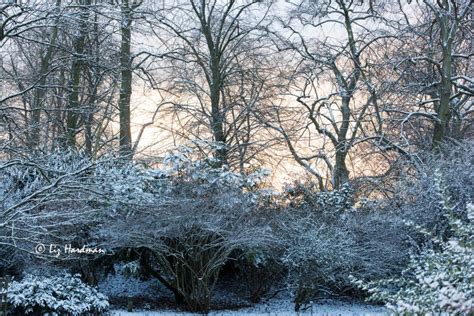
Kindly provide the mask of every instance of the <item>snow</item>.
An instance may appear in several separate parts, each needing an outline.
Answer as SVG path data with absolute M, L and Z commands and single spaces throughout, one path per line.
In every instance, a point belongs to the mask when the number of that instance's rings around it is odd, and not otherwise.
M 146 297 L 163 296 L 169 293 L 164 288 L 159 286 L 159 282 L 153 279 L 144 281 L 133 277 L 127 277 L 120 273 L 110 274 L 99 282 L 98 287 L 100 292 L 110 297 L 135 297 L 139 296 Z
M 100 312 L 109 308 L 107 297 L 100 293 L 94 288 L 82 282 L 79 275 L 73 275 L 67 273 L 51 277 L 28 274 L 19 282 L 14 281 L 9 284 L 8 291 L 8 297 L 9 303 L 16 307 L 22 306 L 27 314 L 31 312 L 37 307 L 46 308 L 50 308 L 56 311 L 73 315 L 80 315 L 90 312 Z
M 268 302 L 259 304 L 252 307 L 244 308 L 237 310 L 226 310 L 212 311 L 207 315 L 220 316 L 231 316 L 256 315 L 277 316 L 310 315 L 319 315 L 323 316 L 338 315 L 366 315 L 370 316 L 383 315 L 388 315 L 388 310 L 382 307 L 356 303 L 350 303 L 339 301 L 328 300 L 320 303 L 313 303 L 312 307 L 298 313 L 294 311 L 294 305 L 290 299 L 275 299 Z M 110 315 L 117 316 L 196 316 L 196 313 L 182 312 L 170 310 L 156 311 L 127 312 L 122 310 L 113 310 Z

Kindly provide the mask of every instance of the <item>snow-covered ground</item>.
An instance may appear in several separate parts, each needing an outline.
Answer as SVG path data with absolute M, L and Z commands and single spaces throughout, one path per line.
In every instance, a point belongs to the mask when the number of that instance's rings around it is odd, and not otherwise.
M 381 307 L 362 304 L 341 302 L 337 301 L 329 301 L 322 303 L 314 303 L 312 307 L 298 313 L 294 312 L 294 304 L 288 299 L 275 299 L 266 303 L 262 303 L 254 306 L 237 310 L 223 310 L 210 312 L 209 315 L 216 316 L 240 316 L 247 315 L 251 316 L 255 315 L 268 316 L 283 316 L 306 315 L 336 316 L 343 315 L 351 316 L 368 315 L 389 315 L 389 313 L 385 308 Z M 168 310 L 166 311 L 154 311 L 128 312 L 121 310 L 113 310 L 110 315 L 117 316 L 196 316 L 197 314 Z
M 288 294 L 282 293 L 268 302 L 264 302 L 251 307 L 247 307 L 234 310 L 221 310 L 209 312 L 209 315 L 216 316 L 241 316 L 245 315 L 278 316 L 310 315 L 331 316 L 331 315 L 338 316 L 348 315 L 352 316 L 371 315 L 388 315 L 389 313 L 386 308 L 360 303 L 349 303 L 344 301 L 328 300 L 313 303 L 312 306 L 307 308 L 299 313 L 294 312 L 294 305 Z M 127 278 L 120 274 L 108 275 L 99 285 L 99 290 L 106 295 L 113 296 L 133 297 L 137 295 L 143 297 L 164 297 L 168 296 L 172 301 L 172 296 L 170 292 L 163 288 L 160 284 L 153 280 L 149 281 L 145 281 L 133 278 Z M 148 310 L 129 312 L 117 309 L 111 311 L 110 316 L 195 316 L 199 314 L 166 309 L 156 310 L 157 311 Z M 243 303 L 236 298 L 238 297 L 229 296 L 229 293 L 222 293 L 216 290 L 215 298 L 221 301 L 226 301 L 226 298 L 238 302 Z
M 155 280 L 151 279 L 146 281 L 138 279 L 134 277 L 127 277 L 119 273 L 107 275 L 104 279 L 100 280 L 98 287 L 99 291 L 109 297 L 133 297 L 138 296 L 147 297 L 162 296 L 171 293 L 166 293 L 166 289 Z

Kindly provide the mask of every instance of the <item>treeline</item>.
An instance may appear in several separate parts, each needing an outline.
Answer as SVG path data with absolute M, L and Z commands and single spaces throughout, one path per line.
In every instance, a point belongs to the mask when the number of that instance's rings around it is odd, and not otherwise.
M 158 120 L 179 144 L 188 140 L 212 143 L 216 166 L 229 165 L 232 170 L 247 173 L 250 165 L 272 165 L 282 156 L 292 159 L 315 179 L 322 190 L 338 188 L 351 178 L 382 175 L 392 170 L 388 167 L 401 157 L 408 158 L 415 150 L 435 148 L 447 139 L 469 137 L 472 117 L 472 57 L 471 28 L 472 8 L 470 1 L 318 1 L 132 1 L 56 1 L 5 2 L 1 7 L 1 114 L 2 152 L 13 156 L 35 151 L 46 153 L 57 148 L 73 148 L 95 158 L 107 153 L 116 152 L 130 160 L 136 152 L 144 129 Z M 132 93 L 139 86 L 154 90 L 157 96 L 151 124 L 132 127 L 133 107 L 148 106 L 133 103 Z

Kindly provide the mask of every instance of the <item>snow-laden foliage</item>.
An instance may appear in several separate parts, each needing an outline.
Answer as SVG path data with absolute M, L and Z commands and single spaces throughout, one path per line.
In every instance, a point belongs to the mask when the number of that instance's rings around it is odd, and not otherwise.
M 440 194 L 439 180 L 442 176 L 443 188 L 452 205 L 458 205 L 464 208 L 469 201 L 474 201 L 474 161 L 471 156 L 474 151 L 474 141 L 469 141 L 453 145 L 445 145 L 438 155 L 420 153 L 420 158 L 424 162 L 417 164 L 416 169 L 408 167 L 401 170 L 400 179 L 395 185 L 389 198 L 379 203 L 379 207 L 395 211 L 408 221 L 428 229 L 439 237 L 443 237 L 447 231 L 448 225 L 444 207 L 441 202 L 444 198 Z
M 356 281 L 359 286 L 370 293 L 372 300 L 386 302 L 388 308 L 400 313 L 410 313 L 418 314 L 447 312 L 451 314 L 460 314 L 465 315 L 474 313 L 474 204 L 467 204 L 465 217 L 460 219 L 460 214 L 454 214 L 452 207 L 446 215 L 449 225 L 451 236 L 445 240 L 439 239 L 435 234 L 430 234 L 434 246 L 425 248 L 418 254 L 412 255 L 408 268 L 404 270 L 400 278 L 391 278 L 367 283 Z
M 331 214 L 325 216 L 306 208 L 297 209 L 289 208 L 278 219 L 276 231 L 277 236 L 283 249 L 280 260 L 288 272 L 287 278 L 289 290 L 294 294 L 295 302 L 297 309 L 306 304 L 316 297 L 344 292 L 355 288 L 350 279 L 351 273 L 364 280 L 373 280 L 391 276 L 395 273 L 400 271 L 409 252 L 409 246 L 403 221 L 397 214 L 358 211 L 345 213 L 339 216 Z
M 103 193 L 97 186 L 95 179 L 91 175 L 101 162 L 95 162 L 80 154 L 68 151 L 62 152 L 57 151 L 48 155 L 34 155 L 20 159 L 0 162 L 0 201 L 2 205 L 0 209 L 0 243 L 31 251 L 37 243 L 59 242 L 58 236 L 70 243 L 74 243 L 83 235 L 84 229 L 79 235 L 76 231 L 78 227 L 83 227 L 94 223 L 101 205 L 103 205 Z
M 230 171 L 227 165 L 223 165 L 222 167 L 216 168 L 214 158 L 210 157 L 206 157 L 201 159 L 196 159 L 195 155 L 195 151 L 192 147 L 186 146 L 182 146 L 167 154 L 163 161 L 165 167 L 163 171 L 167 176 L 180 177 L 186 177 L 194 181 L 198 181 L 203 184 L 216 185 L 230 187 L 253 189 L 258 187 L 269 175 L 269 171 L 265 169 L 260 169 L 247 175 L 242 174 Z
M 190 148 L 184 147 L 170 153 L 165 158 L 160 169 L 138 169 L 139 176 L 130 180 L 121 180 L 119 176 L 109 185 L 114 188 L 118 185 L 119 191 L 111 194 L 117 206 L 106 217 L 107 224 L 96 231 L 105 243 L 118 251 L 125 248 L 134 250 L 140 258 L 140 271 L 156 271 L 150 273 L 174 293 L 176 300 L 184 302 L 189 309 L 196 311 L 207 311 L 212 298 L 212 292 L 221 270 L 233 253 L 244 253 L 266 247 L 271 230 L 267 222 L 262 219 L 259 210 L 261 191 L 265 172 L 261 171 L 248 175 L 244 175 L 230 171 L 225 167 L 217 168 L 210 163 L 208 158 L 196 159 L 196 155 Z
M 214 200 L 223 208 L 231 208 L 239 204 L 248 205 L 241 200 L 246 199 L 250 204 L 257 204 L 260 196 L 267 193 L 259 188 L 267 173 L 264 169 L 245 176 L 231 171 L 225 167 L 213 168 L 209 158 L 197 159 L 190 148 L 185 147 L 171 153 L 165 158 L 162 166 L 153 168 L 132 162 L 125 162 L 109 155 L 96 160 L 72 151 L 58 152 L 0 163 L 0 200 L 2 204 L 0 211 L 0 242 L 17 246 L 30 251 L 38 243 L 70 243 L 77 245 L 97 241 L 97 235 L 92 235 L 97 228 L 105 225 L 110 216 L 128 216 L 141 209 L 150 209 L 171 203 L 186 204 L 190 200 L 196 200 L 220 193 L 220 199 Z M 82 227 L 80 235 L 75 233 L 78 227 Z M 248 210 L 244 207 L 242 211 Z
M 320 212 L 328 214 L 335 214 L 345 210 L 348 210 L 353 207 L 353 201 L 354 191 L 350 184 L 348 183 L 343 184 L 339 190 L 327 191 L 319 191 L 316 184 L 314 182 L 304 183 L 297 182 L 291 186 L 287 186 L 285 190 L 286 195 L 292 206 L 305 207 L 310 207 Z
M 260 169 L 247 175 L 230 171 L 226 165 L 219 168 L 214 166 L 212 157 L 200 157 L 195 152 L 195 148 L 184 146 L 180 147 L 166 154 L 160 166 L 155 168 L 145 168 L 140 165 L 130 163 L 126 164 L 117 164 L 114 160 L 102 162 L 94 171 L 94 180 L 100 190 L 107 198 L 108 205 L 112 211 L 127 210 L 128 214 L 136 208 L 164 203 L 168 203 L 178 193 L 184 197 L 196 199 L 201 196 L 209 196 L 210 192 L 226 192 L 229 198 L 221 199 L 221 203 L 228 203 L 229 208 L 235 203 L 240 203 L 233 195 L 246 191 L 246 197 L 257 203 L 261 196 L 274 193 L 260 187 L 270 173 L 266 170 Z
M 16 199 L 23 198 L 34 193 L 45 186 L 53 183 L 59 177 L 68 175 L 70 173 L 77 172 L 75 179 L 81 178 L 81 170 L 85 171 L 92 165 L 91 161 L 82 155 L 72 151 L 58 151 L 44 156 L 33 156 L 28 159 L 22 159 L 7 161 L 0 165 L 0 173 L 2 177 L 0 192 L 0 196 L 7 204 L 11 203 Z
M 22 310 L 26 315 L 35 312 L 51 312 L 66 313 L 72 315 L 81 315 L 85 313 L 102 312 L 108 309 L 109 305 L 107 297 L 99 292 L 94 288 L 82 282 L 78 275 L 66 274 L 48 277 L 29 274 L 25 275 L 21 281 L 15 281 L 11 282 L 7 290 L 8 300 L 14 307 Z

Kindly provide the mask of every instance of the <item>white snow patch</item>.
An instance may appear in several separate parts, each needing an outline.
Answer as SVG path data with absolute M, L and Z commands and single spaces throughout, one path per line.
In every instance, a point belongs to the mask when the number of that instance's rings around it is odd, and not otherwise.
M 165 289 L 160 288 L 158 280 L 152 279 L 145 281 L 138 279 L 134 277 L 127 277 L 119 273 L 114 274 L 110 274 L 104 279 L 99 282 L 98 287 L 100 292 L 110 297 L 135 297 L 139 296 L 146 297 L 155 297 L 158 295 L 163 296 L 168 294 Z

